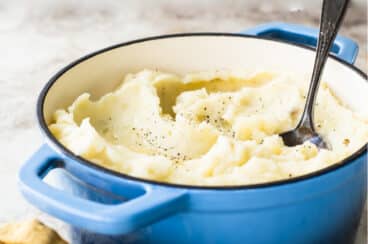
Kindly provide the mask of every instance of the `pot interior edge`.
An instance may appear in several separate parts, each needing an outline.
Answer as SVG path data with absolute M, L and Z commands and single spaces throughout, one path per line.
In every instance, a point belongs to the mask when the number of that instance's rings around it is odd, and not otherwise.
M 204 189 L 239 189 L 264 187 L 294 182 L 314 177 L 334 170 L 346 164 L 366 152 L 366 145 L 346 159 L 331 166 L 315 172 L 288 180 L 251 185 L 239 186 L 209 187 L 180 185 L 158 182 L 132 177 L 103 168 L 77 156 L 60 144 L 52 135 L 47 127 L 52 112 L 58 109 L 63 99 L 63 107 L 68 106 L 77 96 L 86 91 L 92 93 L 92 98 L 96 98 L 113 89 L 120 83 L 124 75 L 128 72 L 134 72 L 146 67 L 172 72 L 181 73 L 204 70 L 204 67 L 211 67 L 216 69 L 227 68 L 244 68 L 246 65 L 248 70 L 257 69 L 254 65 L 258 61 L 263 64 L 266 57 L 273 57 L 264 65 L 272 70 L 283 70 L 283 67 L 293 68 L 295 57 L 302 56 L 305 60 L 298 64 L 298 68 L 294 70 L 303 70 L 305 65 L 311 67 L 315 54 L 308 48 L 304 48 L 297 45 L 261 38 L 241 35 L 220 33 L 198 34 L 162 36 L 155 38 L 149 38 L 116 45 L 88 55 L 67 66 L 51 79 L 40 94 L 37 107 L 38 111 L 38 119 L 42 130 L 54 145 L 63 153 L 79 162 L 114 175 L 153 184 L 178 187 Z M 346 74 L 352 75 L 353 83 L 343 86 L 340 91 L 352 90 L 350 96 L 356 98 L 362 98 L 359 104 L 368 100 L 359 94 L 367 94 L 368 88 L 365 74 L 356 68 L 334 58 L 330 58 L 325 69 L 337 72 L 333 75 L 329 74 L 324 75 L 324 79 L 337 78 L 339 85 L 344 84 L 344 78 L 349 78 Z M 291 55 L 282 66 L 279 60 L 279 55 L 287 53 Z M 225 66 L 218 63 L 213 66 L 210 60 L 225 61 L 229 62 Z M 189 37 L 201 37 L 202 39 L 191 40 L 187 43 L 181 42 Z M 228 44 L 228 38 L 238 37 L 233 45 Z M 207 60 L 201 60 L 197 63 L 188 61 L 192 59 L 198 60 L 203 55 Z M 191 54 L 186 63 L 179 57 L 185 57 L 187 53 Z M 217 50 L 214 58 L 208 58 L 212 50 Z M 147 44 L 155 41 L 165 41 L 165 43 L 157 43 L 153 46 Z M 211 39 L 214 45 L 207 45 L 210 37 L 222 40 Z M 232 51 L 218 51 L 230 46 Z M 95 84 L 105 84 L 97 89 Z M 162 53 L 169 54 L 162 60 Z M 74 80 L 84 80 L 76 84 Z M 47 99 L 57 96 L 59 99 Z M 111 82 L 101 82 L 101 80 L 108 80 Z M 172 40 L 179 40 L 179 42 L 172 42 Z M 164 48 L 169 48 L 163 53 Z M 131 50 L 123 50 L 127 47 Z M 279 50 L 275 54 L 273 50 Z M 248 40 L 245 44 L 244 40 Z M 365 82 L 361 82 L 362 78 Z

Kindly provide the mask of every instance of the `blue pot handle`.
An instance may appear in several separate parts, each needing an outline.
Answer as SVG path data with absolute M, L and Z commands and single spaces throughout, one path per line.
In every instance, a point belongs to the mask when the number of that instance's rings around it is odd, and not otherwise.
M 273 38 L 283 40 L 294 43 L 306 45 L 315 47 L 317 44 L 317 40 L 319 31 L 317 29 L 294 24 L 290 24 L 278 22 L 271 22 L 254 27 L 240 32 L 241 34 L 245 34 Z M 358 52 L 358 44 L 351 39 L 338 35 L 335 39 L 333 46 L 331 48 L 331 52 L 340 59 L 352 64 L 355 62 Z
M 106 234 L 125 234 L 182 210 L 185 204 L 186 194 L 185 190 L 172 189 L 164 187 L 155 186 L 149 187 L 140 185 L 137 181 L 137 187 L 140 187 L 140 191 L 145 193 L 131 200 L 117 204 L 107 204 L 99 203 L 74 196 L 71 194 L 55 188 L 41 180 L 51 170 L 58 167 L 63 167 L 64 161 L 45 143 L 22 167 L 19 174 L 19 180 L 20 188 L 24 196 L 33 204 L 45 212 L 74 225 L 94 232 Z M 131 182 L 127 187 L 131 189 Z

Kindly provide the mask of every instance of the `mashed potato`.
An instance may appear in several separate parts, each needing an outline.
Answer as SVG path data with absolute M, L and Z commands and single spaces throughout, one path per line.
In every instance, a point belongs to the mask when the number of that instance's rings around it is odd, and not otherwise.
M 268 182 L 298 176 L 318 170 L 341 160 L 363 146 L 368 140 L 368 119 L 353 112 L 333 95 L 327 84 L 322 83 L 316 104 L 315 127 L 327 142 L 332 150 L 319 150 L 311 143 L 290 147 L 285 146 L 278 134 L 295 127 L 303 109 L 308 83 L 308 79 L 261 72 L 251 74 L 243 72 L 218 71 L 189 74 L 182 77 L 155 71 L 145 70 L 136 74 L 127 75 L 123 83 L 114 91 L 105 95 L 97 101 L 91 101 L 89 94 L 81 94 L 67 110 L 59 110 L 55 112 L 53 121 L 49 127 L 54 136 L 64 145 L 75 153 L 103 167 L 134 176 L 159 181 L 195 185 L 235 185 Z

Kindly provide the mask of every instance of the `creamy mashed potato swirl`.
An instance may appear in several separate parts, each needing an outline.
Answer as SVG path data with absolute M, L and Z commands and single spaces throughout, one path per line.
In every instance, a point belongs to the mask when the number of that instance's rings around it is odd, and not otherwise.
M 278 134 L 295 127 L 303 108 L 309 79 L 264 72 L 251 73 L 230 71 L 203 72 L 181 76 L 147 70 L 138 73 L 127 75 L 121 85 L 114 91 L 105 95 L 96 101 L 91 101 L 89 94 L 81 94 L 67 110 L 59 110 L 55 112 L 53 121 L 49 127 L 54 136 L 64 145 L 75 153 L 97 164 L 110 169 L 137 177 L 159 181 L 193 185 L 240 185 L 267 182 L 299 176 L 324 168 L 345 158 L 364 145 L 368 140 L 368 118 L 353 112 L 336 97 L 326 83 L 322 83 L 317 100 L 315 112 L 315 124 L 318 131 L 324 138 L 332 150 L 319 150 L 311 143 L 290 147 L 285 146 Z

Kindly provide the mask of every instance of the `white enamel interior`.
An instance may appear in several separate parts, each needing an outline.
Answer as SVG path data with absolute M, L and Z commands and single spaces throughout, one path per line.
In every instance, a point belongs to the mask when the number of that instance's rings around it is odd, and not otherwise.
M 220 36 L 202 35 L 198 36 L 183 36 L 149 40 L 119 47 L 99 54 L 78 64 L 66 72 L 56 81 L 47 94 L 44 105 L 44 115 L 48 123 L 55 109 L 68 107 L 78 95 L 84 92 L 90 92 L 94 99 L 112 90 L 119 84 L 126 73 L 135 72 L 145 69 L 155 69 L 182 74 L 190 72 L 220 69 L 226 69 L 267 70 L 282 73 L 303 73 L 310 72 L 314 59 L 314 52 L 307 49 L 274 41 L 234 36 Z M 363 76 L 349 67 L 329 58 L 325 68 L 323 80 L 329 83 L 337 96 L 345 103 L 355 110 L 361 112 L 368 103 L 368 84 Z

